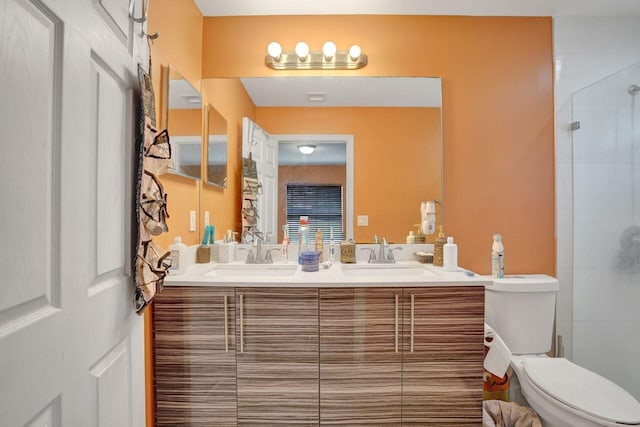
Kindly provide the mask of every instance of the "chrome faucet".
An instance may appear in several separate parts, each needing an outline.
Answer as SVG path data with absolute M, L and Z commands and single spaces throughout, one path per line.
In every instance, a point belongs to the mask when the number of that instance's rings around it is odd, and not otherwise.
M 386 239 L 387 238 L 382 238 L 379 244 L 379 251 L 377 257 L 374 249 L 370 248 L 362 248 L 371 251 L 369 258 L 368 263 L 382 264 L 393 263 L 397 263 L 393 254 L 393 250 L 402 250 L 402 248 L 398 246 L 399 247 L 390 248 Z
M 246 259 L 246 264 L 269 264 L 273 263 L 271 252 L 281 250 L 278 248 L 270 249 L 266 251 L 264 255 L 263 254 L 262 246 L 263 238 L 263 234 L 257 231 L 253 233 L 255 249 L 255 255 L 253 249 L 243 248 L 237 248 L 240 250 L 245 250 L 249 252 Z

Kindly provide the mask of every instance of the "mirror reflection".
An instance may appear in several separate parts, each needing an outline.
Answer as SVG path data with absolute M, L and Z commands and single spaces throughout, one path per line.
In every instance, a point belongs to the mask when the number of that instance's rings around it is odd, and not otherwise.
M 258 164 L 258 174 L 262 192 L 258 200 L 259 228 L 270 242 L 281 241 L 283 224 L 296 222 L 287 206 L 286 188 L 307 184 L 336 184 L 329 177 L 329 169 L 337 166 L 317 160 L 313 180 L 310 170 L 312 161 L 320 156 L 321 149 L 307 155 L 307 170 L 285 181 L 287 164 L 279 164 L 279 144 L 288 143 L 296 147 L 304 142 L 321 147 L 326 140 L 347 142 L 346 177 L 338 179 L 342 196 L 341 215 L 343 238 L 352 238 L 359 242 L 370 242 L 375 236 L 384 237 L 393 242 L 404 242 L 408 234 L 421 220 L 421 203 L 428 200 L 442 200 L 442 157 L 441 82 L 440 78 L 392 77 L 288 77 L 239 78 L 252 105 L 250 109 L 238 110 L 240 116 L 249 117 L 254 125 L 242 126 L 242 158 L 251 156 Z M 436 224 L 441 225 L 442 207 L 438 204 Z M 311 223 L 312 232 L 320 225 Z M 216 82 L 235 79 L 211 79 Z M 427 236 L 427 241 L 433 241 L 434 236 Z
M 174 158 L 174 168 L 171 173 L 194 179 L 200 179 L 201 175 L 202 140 L 202 99 L 200 93 L 173 67 L 169 65 L 168 72 L 166 126 L 169 132 Z
M 210 103 L 207 108 L 207 170 L 206 174 L 207 178 L 207 183 L 226 188 L 227 174 L 227 121 Z

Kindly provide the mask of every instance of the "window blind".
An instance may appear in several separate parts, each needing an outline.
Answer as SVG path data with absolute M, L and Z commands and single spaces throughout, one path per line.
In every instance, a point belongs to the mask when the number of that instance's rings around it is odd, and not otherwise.
M 287 184 L 286 189 L 286 222 L 289 227 L 290 238 L 292 243 L 298 243 L 299 218 L 304 215 L 308 216 L 311 239 L 313 243 L 318 227 L 322 230 L 324 241 L 329 241 L 330 235 L 330 227 L 333 227 L 333 235 L 335 243 L 343 240 L 343 196 L 342 185 L 294 184 Z

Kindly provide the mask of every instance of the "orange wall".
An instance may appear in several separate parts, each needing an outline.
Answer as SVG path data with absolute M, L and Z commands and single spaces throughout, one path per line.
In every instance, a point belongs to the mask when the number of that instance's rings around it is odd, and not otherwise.
M 159 108 L 162 101 L 161 72 L 160 67 L 171 65 L 196 89 L 200 88 L 202 73 L 202 42 L 203 18 L 199 10 L 192 1 L 180 1 L 180 7 L 176 7 L 176 2 L 171 0 L 154 0 L 150 3 L 148 29 L 149 33 L 159 32 L 161 36 L 151 44 L 152 74 L 156 98 L 157 118 L 161 117 Z M 199 242 L 200 222 L 196 231 L 189 231 L 189 210 L 199 211 L 199 182 L 176 175 L 166 174 L 160 178 L 168 195 L 168 210 L 170 217 L 168 221 L 169 232 L 153 240 L 166 249 L 173 241 L 175 236 L 181 236 L 184 243 L 191 245 Z M 170 135 L 180 135 L 181 129 L 173 129 L 171 119 L 168 127 Z M 201 116 L 198 116 L 199 129 L 198 134 L 202 134 Z
M 342 16 L 285 16 L 209 17 L 204 19 L 203 77 L 315 75 L 428 76 L 441 76 L 443 84 L 444 195 L 445 234 L 455 236 L 459 249 L 459 264 L 480 273 L 490 273 L 491 234 L 499 232 L 503 233 L 506 250 L 506 272 L 510 274 L 533 272 L 555 274 L 553 120 L 552 19 L 548 17 L 394 16 L 348 15 Z M 357 41 L 369 57 L 369 65 L 361 70 L 337 72 L 278 72 L 264 67 L 265 48 L 270 41 L 277 40 L 287 49 L 304 39 L 315 50 L 330 37 L 341 48 Z M 376 204 L 379 211 L 387 208 L 382 204 Z
M 413 225 L 420 221 L 420 204 L 422 200 L 440 199 L 441 195 L 441 176 L 440 109 L 432 108 L 258 108 L 257 123 L 271 134 L 354 134 L 354 215 L 369 215 L 369 227 L 355 227 L 355 238 L 357 242 L 371 242 L 374 234 L 385 237 L 393 242 L 404 243 L 409 230 L 414 229 Z
M 152 74 L 156 100 L 157 117 L 160 118 L 161 90 L 161 65 L 166 66 L 170 64 L 182 74 L 195 88 L 199 88 L 202 75 L 202 43 L 203 17 L 192 1 L 181 1 L 178 8 L 174 0 L 154 0 L 150 2 L 148 18 L 148 34 L 158 32 L 162 35 L 151 44 Z M 169 232 L 153 240 L 166 248 L 176 235 L 180 235 L 185 243 L 192 244 L 197 241 L 198 232 L 188 232 L 188 211 L 199 209 L 199 182 L 175 175 L 166 174 L 160 177 L 168 196 L 168 210 L 171 217 L 169 221 Z M 154 426 L 154 404 L 155 396 L 153 387 L 152 326 L 153 304 L 145 312 L 146 423 L 148 427 Z
M 227 155 L 227 188 L 223 190 L 219 187 L 204 183 L 201 190 L 200 207 L 201 223 L 204 223 L 204 211 L 210 211 L 210 223 L 215 226 L 215 239 L 223 239 L 225 230 L 230 229 L 238 232 L 241 228 L 241 190 L 240 185 L 242 171 L 241 167 L 242 117 L 246 116 L 255 120 L 255 107 L 251 100 L 238 79 L 209 79 L 203 81 L 203 94 L 205 101 L 205 105 L 210 103 L 227 121 L 227 134 L 228 138 Z

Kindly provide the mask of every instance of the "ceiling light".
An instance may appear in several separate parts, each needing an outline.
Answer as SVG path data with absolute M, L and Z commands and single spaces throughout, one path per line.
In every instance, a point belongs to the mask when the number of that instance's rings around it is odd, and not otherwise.
M 310 50 L 309 45 L 302 41 L 297 43 L 294 50 L 284 51 L 280 44 L 276 42 L 269 43 L 265 60 L 265 65 L 270 68 L 277 70 L 353 70 L 362 68 L 367 65 L 368 60 L 367 55 L 363 54 L 361 49 L 358 45 L 354 45 L 348 50 L 338 50 L 336 44 L 331 41 L 325 42 L 321 50 L 315 51 Z
M 307 155 L 313 153 L 316 147 L 315 145 L 311 145 L 307 144 L 308 145 L 298 145 L 298 148 L 301 153 Z

